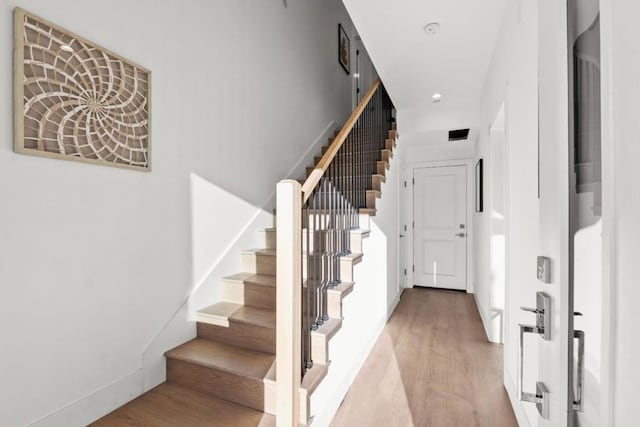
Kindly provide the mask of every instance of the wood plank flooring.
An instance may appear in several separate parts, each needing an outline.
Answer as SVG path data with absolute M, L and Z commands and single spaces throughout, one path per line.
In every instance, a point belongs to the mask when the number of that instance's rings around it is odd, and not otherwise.
M 332 427 L 370 426 L 391 427 L 429 426 L 438 427 L 507 427 L 518 426 L 502 381 L 502 346 L 488 342 L 472 295 L 461 292 L 414 288 L 405 291 L 397 308 L 353 384 L 332 423 Z
M 123 427 L 127 426 L 179 427 L 231 426 L 238 427 L 275 427 L 275 418 L 255 410 L 172 384 L 164 383 L 94 423 L 91 427 Z

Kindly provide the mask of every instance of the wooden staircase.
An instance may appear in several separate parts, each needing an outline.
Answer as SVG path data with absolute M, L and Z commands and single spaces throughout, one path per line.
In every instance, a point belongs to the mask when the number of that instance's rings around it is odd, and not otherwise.
M 275 426 L 276 392 L 275 352 L 276 344 L 276 228 L 260 230 L 262 247 L 241 252 L 243 272 L 223 278 L 221 282 L 223 300 L 197 312 L 197 337 L 165 353 L 166 361 L 166 382 L 153 389 L 94 423 L 95 426 L 209 426 L 260 427 Z M 351 254 L 340 257 L 341 283 L 327 293 L 329 320 L 311 333 L 313 366 L 304 376 L 300 389 L 301 421 L 310 420 L 310 396 L 327 374 L 329 367 L 329 345 L 331 338 L 342 328 L 342 300 L 354 290 L 353 270 L 363 257 L 363 239 L 369 236 L 369 217 L 376 214 L 376 199 L 381 196 L 381 184 L 386 181 L 386 172 L 396 144 L 395 124 L 379 160 L 377 173 L 371 175 L 371 189 L 367 191 L 367 207 L 360 209 L 360 229 L 351 231 Z
M 197 337 L 165 353 L 167 365 L 166 382 L 96 422 L 95 426 L 145 425 L 162 426 L 275 426 L 275 300 L 275 227 L 261 231 L 264 248 L 242 251 L 242 261 L 245 272 L 223 278 L 221 282 L 223 300 L 197 312 Z M 353 289 L 353 267 L 362 260 L 362 252 L 355 252 L 343 258 L 341 266 L 344 277 L 351 279 L 329 291 L 329 320 L 313 333 L 313 353 L 315 364 L 305 377 L 300 391 L 303 415 L 308 418 L 310 397 L 327 373 L 329 364 L 329 341 L 340 329 L 342 322 L 342 301 Z M 351 236 L 353 249 L 362 251 L 362 240 L 369 236 L 369 230 L 353 230 Z M 368 224 L 367 215 L 361 215 L 361 222 Z

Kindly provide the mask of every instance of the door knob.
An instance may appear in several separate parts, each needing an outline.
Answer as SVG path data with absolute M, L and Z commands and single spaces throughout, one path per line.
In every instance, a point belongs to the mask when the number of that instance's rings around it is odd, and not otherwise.
M 456 233 L 455 236 L 460 237 L 466 237 L 466 233 Z
M 406 236 L 404 234 L 400 234 L 399 236 L 400 238 L 404 238 Z

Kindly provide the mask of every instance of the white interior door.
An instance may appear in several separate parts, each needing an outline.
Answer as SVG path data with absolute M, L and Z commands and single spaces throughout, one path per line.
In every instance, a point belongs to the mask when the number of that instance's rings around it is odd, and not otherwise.
M 449 289 L 466 290 L 467 286 L 467 176 L 466 166 L 447 166 L 414 169 L 414 255 L 413 270 L 414 285 Z
M 538 5 L 538 41 L 539 107 L 538 111 L 539 139 L 539 203 L 540 239 L 539 254 L 550 259 L 550 283 L 539 282 L 539 290 L 545 292 L 551 300 L 551 309 L 544 312 L 550 317 L 549 339 L 538 338 L 538 355 L 536 380 L 544 384 L 549 391 L 548 416 L 538 415 L 538 427 L 567 427 L 571 415 L 570 394 L 571 374 L 569 354 L 572 341 L 568 338 L 571 331 L 569 313 L 571 309 L 570 287 L 569 226 L 569 136 L 570 130 L 568 108 L 569 92 L 567 36 L 568 32 L 566 1 L 539 1 Z M 525 368 L 535 374 L 535 367 L 525 361 Z M 535 300 L 532 294 L 530 303 L 535 307 Z M 529 351 L 536 347 L 529 346 Z
M 408 271 L 407 264 L 409 264 L 408 259 L 408 248 L 409 236 L 407 224 L 408 222 L 407 207 L 406 209 L 408 194 L 407 182 L 405 179 L 404 186 L 399 186 L 399 193 L 398 216 L 399 220 L 398 225 L 399 234 L 398 245 L 398 252 L 399 278 L 400 290 L 408 287 L 407 281 L 408 275 Z
M 572 271 L 571 282 L 573 312 L 579 312 L 580 316 L 569 315 L 569 321 L 573 323 L 573 347 L 569 355 L 574 364 L 571 399 L 576 402 L 574 415 L 569 424 L 575 427 L 591 427 L 602 425 L 600 400 L 602 379 L 601 357 L 602 335 L 601 327 L 602 311 L 602 174 L 600 46 L 600 17 L 598 0 L 568 0 L 570 87 L 570 156 L 569 181 L 570 217 L 570 259 Z

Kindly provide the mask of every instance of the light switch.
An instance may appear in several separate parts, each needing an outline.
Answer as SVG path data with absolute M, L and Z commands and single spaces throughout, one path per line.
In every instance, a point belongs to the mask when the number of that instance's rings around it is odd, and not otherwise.
M 551 259 L 547 257 L 541 256 L 537 256 L 537 279 L 547 284 L 551 283 Z

